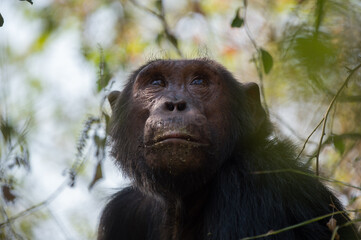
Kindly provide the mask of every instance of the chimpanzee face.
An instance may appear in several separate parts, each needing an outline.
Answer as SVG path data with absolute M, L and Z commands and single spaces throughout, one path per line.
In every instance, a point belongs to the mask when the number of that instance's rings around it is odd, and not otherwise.
M 212 65 L 206 64 L 202 61 L 173 61 L 165 62 L 153 62 L 141 70 L 136 77 L 132 90 L 133 103 L 135 107 L 142 112 L 149 112 L 140 121 L 143 131 L 144 157 L 148 166 L 157 169 L 163 169 L 175 175 L 188 171 L 194 171 L 203 167 L 213 158 L 215 153 L 212 149 L 218 149 L 226 135 L 227 118 L 222 113 L 227 106 L 227 101 L 222 95 L 224 87 L 216 68 Z
M 257 84 L 239 84 L 228 71 L 213 61 L 201 59 L 202 60 L 159 60 L 151 62 L 140 68 L 131 76 L 123 92 L 113 92 L 108 96 L 113 112 L 111 127 L 109 133 L 112 138 L 112 153 L 125 173 L 144 189 L 158 188 L 180 190 L 189 178 L 189 185 L 198 186 L 209 179 L 221 166 L 228 157 L 233 153 L 239 137 L 249 135 L 261 122 L 264 113 L 259 101 L 259 93 Z

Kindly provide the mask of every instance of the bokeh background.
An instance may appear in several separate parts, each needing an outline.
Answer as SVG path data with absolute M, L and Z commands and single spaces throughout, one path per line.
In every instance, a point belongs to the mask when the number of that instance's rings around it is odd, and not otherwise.
M 105 96 L 113 89 L 121 89 L 130 73 L 148 60 L 159 58 L 188 58 L 205 57 L 214 59 L 224 65 L 242 82 L 253 81 L 261 85 L 263 103 L 277 129 L 276 135 L 291 138 L 299 149 L 301 160 L 315 170 L 327 185 L 335 191 L 347 208 L 354 222 L 361 222 L 361 103 L 361 53 L 361 2 L 357 0 L 254 0 L 250 1 L 222 0 L 104 0 L 36 0 L 30 1 L 0 0 L 0 235 L 0 239 L 95 239 L 100 212 L 109 197 L 130 182 L 116 168 L 109 157 L 105 131 L 111 112 Z

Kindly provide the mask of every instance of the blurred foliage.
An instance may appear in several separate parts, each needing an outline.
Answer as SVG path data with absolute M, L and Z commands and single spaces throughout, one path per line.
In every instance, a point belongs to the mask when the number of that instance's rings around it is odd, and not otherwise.
M 29 172 L 30 168 L 30 159 L 26 136 L 27 124 L 21 129 L 14 125 L 14 122 L 5 119 L 0 116 L 0 128 L 1 132 L 0 139 L 0 182 L 4 199 L 7 202 L 15 202 L 16 196 L 13 192 L 15 179 L 13 178 L 12 171 L 15 168 L 22 168 Z
M 4 23 L 4 19 L 1 14 L 0 12 L 0 27 L 2 27 Z M 30 3 L 31 4 L 33 4 L 32 0 L 19 0 L 22 1 L 26 1 Z
M 105 97 L 119 79 L 149 59 L 160 58 L 210 57 L 222 63 L 243 81 L 256 81 L 260 84 L 264 106 L 268 109 L 272 118 L 281 129 L 286 130 L 301 145 L 310 137 L 301 156 L 314 167 L 320 149 L 320 174 L 326 178 L 339 180 L 359 187 L 361 183 L 361 71 L 356 71 L 337 97 L 329 112 L 325 128 L 325 137 L 319 145 L 321 126 L 316 130 L 314 137 L 309 135 L 325 115 L 332 100 L 338 92 L 353 68 L 360 64 L 361 46 L 361 5 L 359 0 L 284 0 L 280 1 L 190 0 L 185 1 L 165 0 L 140 1 L 132 0 L 76 0 L 72 1 L 52 0 L 46 4 L 29 6 L 16 5 L 16 9 L 25 18 L 25 22 L 36 26 L 30 42 L 22 51 L 17 51 L 18 46 L 12 44 L 1 46 L 5 61 L 0 59 L 0 70 L 9 69 L 13 75 L 23 74 L 25 92 L 29 93 L 32 108 L 27 105 L 20 113 L 16 111 L 20 100 L 17 95 L 15 103 L 10 103 L 11 96 L 4 83 L 8 84 L 13 77 L 0 74 L 0 128 L 0 177 L 1 197 L 0 232 L 0 239 L 6 239 L 6 234 L 22 240 L 22 235 L 31 240 L 33 230 L 39 222 L 48 220 L 45 215 L 33 215 L 19 219 L 18 224 L 7 224 L 7 220 L 19 212 L 17 206 L 19 199 L 26 198 L 18 192 L 30 168 L 32 150 L 29 146 L 29 134 L 39 128 L 36 116 L 32 111 L 33 106 L 46 89 L 46 81 L 31 73 L 29 65 L 35 57 L 49 50 L 52 43 L 68 32 L 75 32 L 79 35 L 80 55 L 94 70 L 94 95 L 88 98 L 99 98 L 99 106 L 87 106 L 90 113 L 79 138 L 74 162 L 67 172 L 70 186 L 75 186 L 78 177 L 89 171 L 88 187 L 92 190 L 105 174 L 103 167 L 106 156 L 106 128 L 110 120 Z M 331 185 L 341 193 L 348 209 L 361 209 L 361 194 L 359 190 L 341 185 Z M 58 119 L 71 119 L 63 104 L 59 103 L 59 113 L 54 116 L 59 124 L 68 124 L 70 129 L 76 129 L 73 124 Z M 297 115 L 297 120 L 289 124 L 281 118 L 283 108 L 293 108 L 291 113 Z M 89 238 L 95 229 L 85 230 L 81 224 L 73 228 Z M 3 18 L 11 20 L 3 9 L 0 18 L 0 27 L 4 22 Z M 359 220 L 361 216 L 359 212 L 351 216 Z M 37 223 L 32 222 L 30 217 L 37 217 Z M 25 173 L 19 176 L 19 168 Z M 69 136 L 64 137 L 67 143 Z M 4 24 L 0 31 L 8 25 Z

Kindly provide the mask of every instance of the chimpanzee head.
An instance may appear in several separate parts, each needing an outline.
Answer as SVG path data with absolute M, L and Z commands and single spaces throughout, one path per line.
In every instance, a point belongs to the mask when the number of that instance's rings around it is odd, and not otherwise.
M 238 83 L 226 69 L 214 61 L 203 59 L 194 60 L 158 60 L 149 62 L 134 72 L 130 77 L 122 93 L 117 91 L 110 93 L 109 98 L 113 113 L 109 132 L 112 144 L 112 154 L 123 170 L 135 183 L 140 190 L 148 193 L 184 195 L 200 187 L 209 180 L 237 150 L 241 151 L 254 141 L 255 136 L 264 135 L 268 133 L 263 126 L 266 121 L 266 116 L 260 103 L 258 86 L 254 83 L 244 84 Z

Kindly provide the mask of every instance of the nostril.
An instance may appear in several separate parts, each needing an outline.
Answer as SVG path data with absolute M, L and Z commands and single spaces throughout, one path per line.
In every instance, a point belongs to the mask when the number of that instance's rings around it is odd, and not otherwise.
M 165 105 L 167 110 L 172 111 L 173 111 L 175 107 L 174 108 L 174 104 L 170 102 L 166 102 Z
M 186 106 L 186 103 L 185 102 L 181 102 L 177 104 L 177 109 L 178 111 L 182 111 L 185 110 Z

